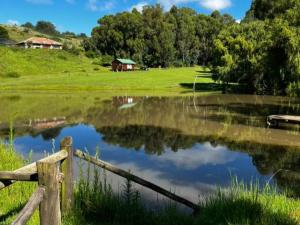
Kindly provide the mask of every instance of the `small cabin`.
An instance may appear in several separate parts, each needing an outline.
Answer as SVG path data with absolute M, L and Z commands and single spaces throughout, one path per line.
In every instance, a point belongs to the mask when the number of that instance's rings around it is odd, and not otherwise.
M 40 48 L 49 49 L 59 49 L 59 50 L 63 49 L 63 44 L 60 43 L 50 39 L 38 37 L 32 37 L 34 38 L 30 38 L 21 42 L 17 43 L 17 46 L 25 48 L 25 49 L 30 48 L 36 49 Z
M 136 63 L 130 59 L 117 59 L 112 62 L 112 71 L 118 72 L 119 71 L 134 71 L 135 69 Z

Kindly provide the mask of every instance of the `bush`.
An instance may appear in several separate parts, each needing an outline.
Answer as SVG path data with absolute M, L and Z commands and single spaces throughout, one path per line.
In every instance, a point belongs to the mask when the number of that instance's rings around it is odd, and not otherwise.
M 17 72 L 8 72 L 4 74 L 4 77 L 11 78 L 18 78 L 22 76 Z
M 4 27 L 0 26 L 0 38 L 7 39 L 9 38 L 8 32 Z
M 58 55 L 58 58 L 63 60 L 67 60 L 67 57 L 63 55 Z
M 63 50 L 64 50 L 74 55 L 79 55 L 80 53 L 80 49 L 76 48 L 73 44 L 65 42 L 64 42 L 63 46 Z
M 95 66 L 94 71 L 99 71 L 100 70 L 97 66 L 96 68 Z
M 293 97 L 299 97 L 300 95 L 300 82 L 293 82 L 289 84 L 287 88 L 287 92 L 286 90 L 288 96 Z
M 90 51 L 86 51 L 85 54 L 88 58 L 95 58 L 99 56 L 95 51 L 89 50 Z
M 109 55 L 103 55 L 101 58 L 101 65 L 104 66 L 111 66 L 112 60 L 113 62 L 113 57 Z

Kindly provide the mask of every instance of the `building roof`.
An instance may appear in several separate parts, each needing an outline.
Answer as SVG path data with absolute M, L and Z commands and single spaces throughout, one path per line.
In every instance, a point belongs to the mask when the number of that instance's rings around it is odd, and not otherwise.
M 62 44 L 53 40 L 45 38 L 37 37 L 34 37 L 30 38 L 21 42 L 17 43 L 20 44 L 27 43 L 36 44 L 51 45 L 57 45 L 62 46 Z
M 123 64 L 128 64 L 135 65 L 136 63 L 130 59 L 118 59 L 120 58 L 116 59 L 118 61 L 122 63 Z

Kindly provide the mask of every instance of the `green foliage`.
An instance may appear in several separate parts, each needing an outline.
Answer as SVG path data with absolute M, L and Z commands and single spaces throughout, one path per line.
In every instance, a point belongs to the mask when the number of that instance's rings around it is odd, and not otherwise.
M 73 44 L 69 42 L 64 42 L 63 45 L 63 50 L 64 50 L 74 55 L 77 55 L 77 57 L 80 53 L 80 49 L 78 48 Z
M 31 29 L 35 29 L 35 27 L 31 22 L 27 22 L 23 24 L 20 26 Z
M 164 12 L 159 4 L 154 6 L 144 6 L 142 14 L 137 11 L 119 13 L 115 15 L 105 16 L 98 20 L 99 25 L 93 29 L 92 37 L 84 40 L 83 45 L 84 49 L 89 52 L 94 51 L 98 54 L 107 55 L 123 58 L 131 58 L 140 64 L 153 67 L 167 67 L 174 64 L 184 66 L 189 66 L 199 64 L 207 65 L 212 60 L 212 45 L 213 39 L 225 25 L 235 23 L 234 19 L 227 14 L 222 15 L 218 12 L 214 12 L 211 16 L 206 16 L 202 14 L 197 14 L 194 10 L 187 8 L 178 8 L 174 6 L 169 12 Z
M 293 82 L 289 84 L 287 88 L 287 92 L 288 96 L 295 97 L 300 96 L 300 82 L 296 83 L 298 82 Z
M 289 94 L 293 95 L 299 93 L 295 90 L 293 83 L 298 83 L 300 79 L 300 40 L 299 36 L 300 32 L 299 13 L 300 0 L 277 0 L 273 1 L 259 0 L 255 0 L 243 23 L 226 27 L 218 36 L 214 42 L 215 52 L 213 64 L 213 70 L 216 78 L 224 83 L 233 82 L 248 85 L 248 91 L 252 93 L 280 95 Z
M 19 78 L 21 75 L 17 72 L 7 72 L 6 74 L 2 75 L 3 77 L 12 78 Z
M 0 38 L 7 39 L 9 38 L 9 36 L 8 32 L 4 27 L 0 26 Z
M 19 182 L 7 188 L 0 190 L 0 225 L 4 225 L 11 224 L 16 216 L 24 206 L 36 188 L 36 184 L 31 183 L 27 182 Z M 8 145 L 1 142 L 0 145 L 0 157 L 1 161 L 0 166 L 0 171 L 11 171 L 19 168 L 23 166 L 24 162 L 22 158 L 14 151 L 13 145 Z M 33 217 L 28 223 L 28 225 L 33 225 L 38 224 L 39 219 L 38 212 L 36 212 Z
M 38 21 L 35 27 L 35 30 L 42 33 L 50 35 L 59 35 L 59 31 L 57 31 L 55 25 L 52 23 L 48 21 Z

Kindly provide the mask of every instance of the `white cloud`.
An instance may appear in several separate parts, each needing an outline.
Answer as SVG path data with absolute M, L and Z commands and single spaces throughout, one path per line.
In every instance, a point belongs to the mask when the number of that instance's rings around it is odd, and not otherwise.
M 214 10 L 220 10 L 230 7 L 232 4 L 231 0 L 202 0 L 200 3 L 201 6 L 207 9 Z
M 7 24 L 12 25 L 19 25 L 20 24 L 19 21 L 10 19 L 7 21 Z
M 168 162 L 179 168 L 189 169 L 195 169 L 205 165 L 222 165 L 231 162 L 235 160 L 238 154 L 233 154 L 224 147 L 220 146 L 214 147 L 210 143 L 206 143 L 203 145 L 195 145 L 194 148 L 188 151 L 184 150 L 179 151 L 175 153 L 173 151 L 169 150 L 159 157 L 153 156 L 157 161 Z
M 52 0 L 26 0 L 27 2 L 35 4 L 52 4 L 53 3 Z
M 199 0 L 158 0 L 158 4 L 159 3 L 163 6 L 165 10 L 169 10 L 173 5 L 183 4 L 184 3 L 195 2 L 199 2 Z
M 115 6 L 115 2 L 113 1 L 107 1 L 105 2 L 97 0 L 89 0 L 87 4 L 88 9 L 92 11 L 106 11 L 111 9 Z
M 141 2 L 137 4 L 132 6 L 129 11 L 131 11 L 135 8 L 140 12 L 142 12 L 144 6 L 148 5 L 148 3 L 146 2 Z
M 241 19 L 237 19 L 236 22 L 237 23 L 241 23 Z

